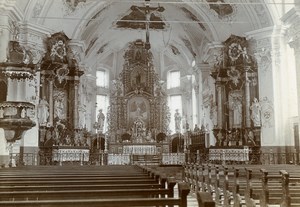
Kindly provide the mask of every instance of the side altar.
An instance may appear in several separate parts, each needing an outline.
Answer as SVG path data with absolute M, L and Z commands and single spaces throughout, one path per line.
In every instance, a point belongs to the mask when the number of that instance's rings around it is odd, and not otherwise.
M 108 126 L 108 153 L 141 154 L 154 154 L 162 152 L 169 153 L 169 146 L 166 137 L 169 125 L 170 119 L 169 109 L 167 105 L 167 98 L 162 85 L 163 84 L 155 70 L 153 63 L 153 57 L 151 51 L 147 50 L 143 41 L 139 40 L 131 43 L 124 55 L 124 59 L 123 70 L 119 73 L 117 78 L 112 81 L 112 88 L 110 101 L 110 105 L 107 116 Z

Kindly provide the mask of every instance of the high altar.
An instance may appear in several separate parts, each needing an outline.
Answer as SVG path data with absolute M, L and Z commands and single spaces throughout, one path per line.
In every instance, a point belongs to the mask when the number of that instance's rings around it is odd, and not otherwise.
M 130 45 L 125 53 L 123 69 L 116 80 L 113 81 L 113 89 L 111 93 L 110 106 L 107 118 L 109 129 L 108 149 L 109 153 L 138 154 L 154 154 L 162 152 L 169 153 L 169 147 L 166 140 L 158 140 L 158 134 L 167 134 L 168 127 L 170 120 L 170 114 L 168 109 L 166 96 L 162 88 L 162 83 L 153 66 L 152 57 L 150 50 L 145 49 L 145 42 L 138 40 L 130 44 Z

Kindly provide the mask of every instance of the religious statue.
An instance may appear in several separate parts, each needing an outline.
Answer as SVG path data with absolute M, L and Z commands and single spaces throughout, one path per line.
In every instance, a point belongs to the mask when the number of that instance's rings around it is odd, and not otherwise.
M 175 121 L 175 130 L 176 132 L 180 132 L 181 128 L 181 121 L 182 117 L 181 116 L 178 109 L 176 109 L 176 111 L 174 115 Z
M 59 98 L 58 97 L 55 101 L 54 105 L 55 113 L 55 117 L 58 117 L 58 119 L 63 119 L 64 117 L 64 106 L 63 99 Z
M 26 109 L 24 107 L 21 111 L 21 118 L 25 118 L 27 115 Z
M 39 105 L 38 106 L 38 117 L 39 123 L 41 126 L 45 126 L 47 124 L 49 115 L 49 105 L 45 97 L 44 96 L 42 100 L 41 98 Z
M 254 127 L 262 126 L 261 125 L 261 113 L 260 115 L 261 108 L 260 104 L 257 99 L 258 98 L 254 98 L 254 100 L 251 106 L 250 107 L 251 112 L 252 110 L 251 116 L 252 122 L 253 120 Z
M 242 98 L 240 94 L 240 93 L 236 92 L 238 93 L 234 93 L 230 94 L 229 99 L 229 107 L 232 113 L 232 120 L 230 124 L 229 123 L 230 128 L 240 128 L 242 123 Z
M 200 132 L 200 129 L 197 124 L 195 124 L 194 131 L 195 132 Z
M 102 109 L 100 109 L 98 114 L 97 117 L 97 124 L 98 128 L 97 129 L 102 132 L 103 130 L 105 118 L 105 116 L 102 111 Z

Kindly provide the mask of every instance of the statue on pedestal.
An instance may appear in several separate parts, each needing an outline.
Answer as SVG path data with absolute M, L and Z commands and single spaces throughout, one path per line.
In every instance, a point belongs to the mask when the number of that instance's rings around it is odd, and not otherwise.
M 181 121 L 182 117 L 181 116 L 178 109 L 176 109 L 176 111 L 174 115 L 175 121 L 175 130 L 176 132 L 180 132 L 181 128 Z
M 101 131 L 102 132 L 103 130 L 105 118 L 104 112 L 103 114 L 102 109 L 100 109 L 98 114 L 97 117 L 97 130 Z
M 257 98 L 254 98 L 252 105 L 250 107 L 251 112 L 252 110 L 251 117 L 251 118 L 255 127 L 261 126 L 261 117 L 260 113 L 261 111 L 261 107 L 259 101 L 258 102 Z
M 44 96 L 42 100 L 41 98 L 39 105 L 38 106 L 38 116 L 39 124 L 42 126 L 46 126 L 48 121 L 49 113 L 49 105 L 45 97 Z

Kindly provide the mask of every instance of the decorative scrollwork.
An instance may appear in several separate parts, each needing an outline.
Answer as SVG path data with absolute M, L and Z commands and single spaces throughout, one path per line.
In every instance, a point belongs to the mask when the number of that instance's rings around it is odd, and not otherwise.
M 232 43 L 229 47 L 228 54 L 229 57 L 232 62 L 234 62 L 239 58 L 242 53 L 243 50 L 240 44 L 236 43 Z
M 50 58 L 51 56 L 52 60 L 53 62 L 57 56 L 62 62 L 63 60 L 63 58 L 66 57 L 67 54 L 66 49 L 65 43 L 61 40 L 59 40 L 52 46 L 51 51 Z
M 66 64 L 65 63 L 62 67 L 57 69 L 56 72 L 56 77 L 57 77 L 60 84 L 62 83 L 62 82 L 66 77 L 69 73 L 68 65 Z

